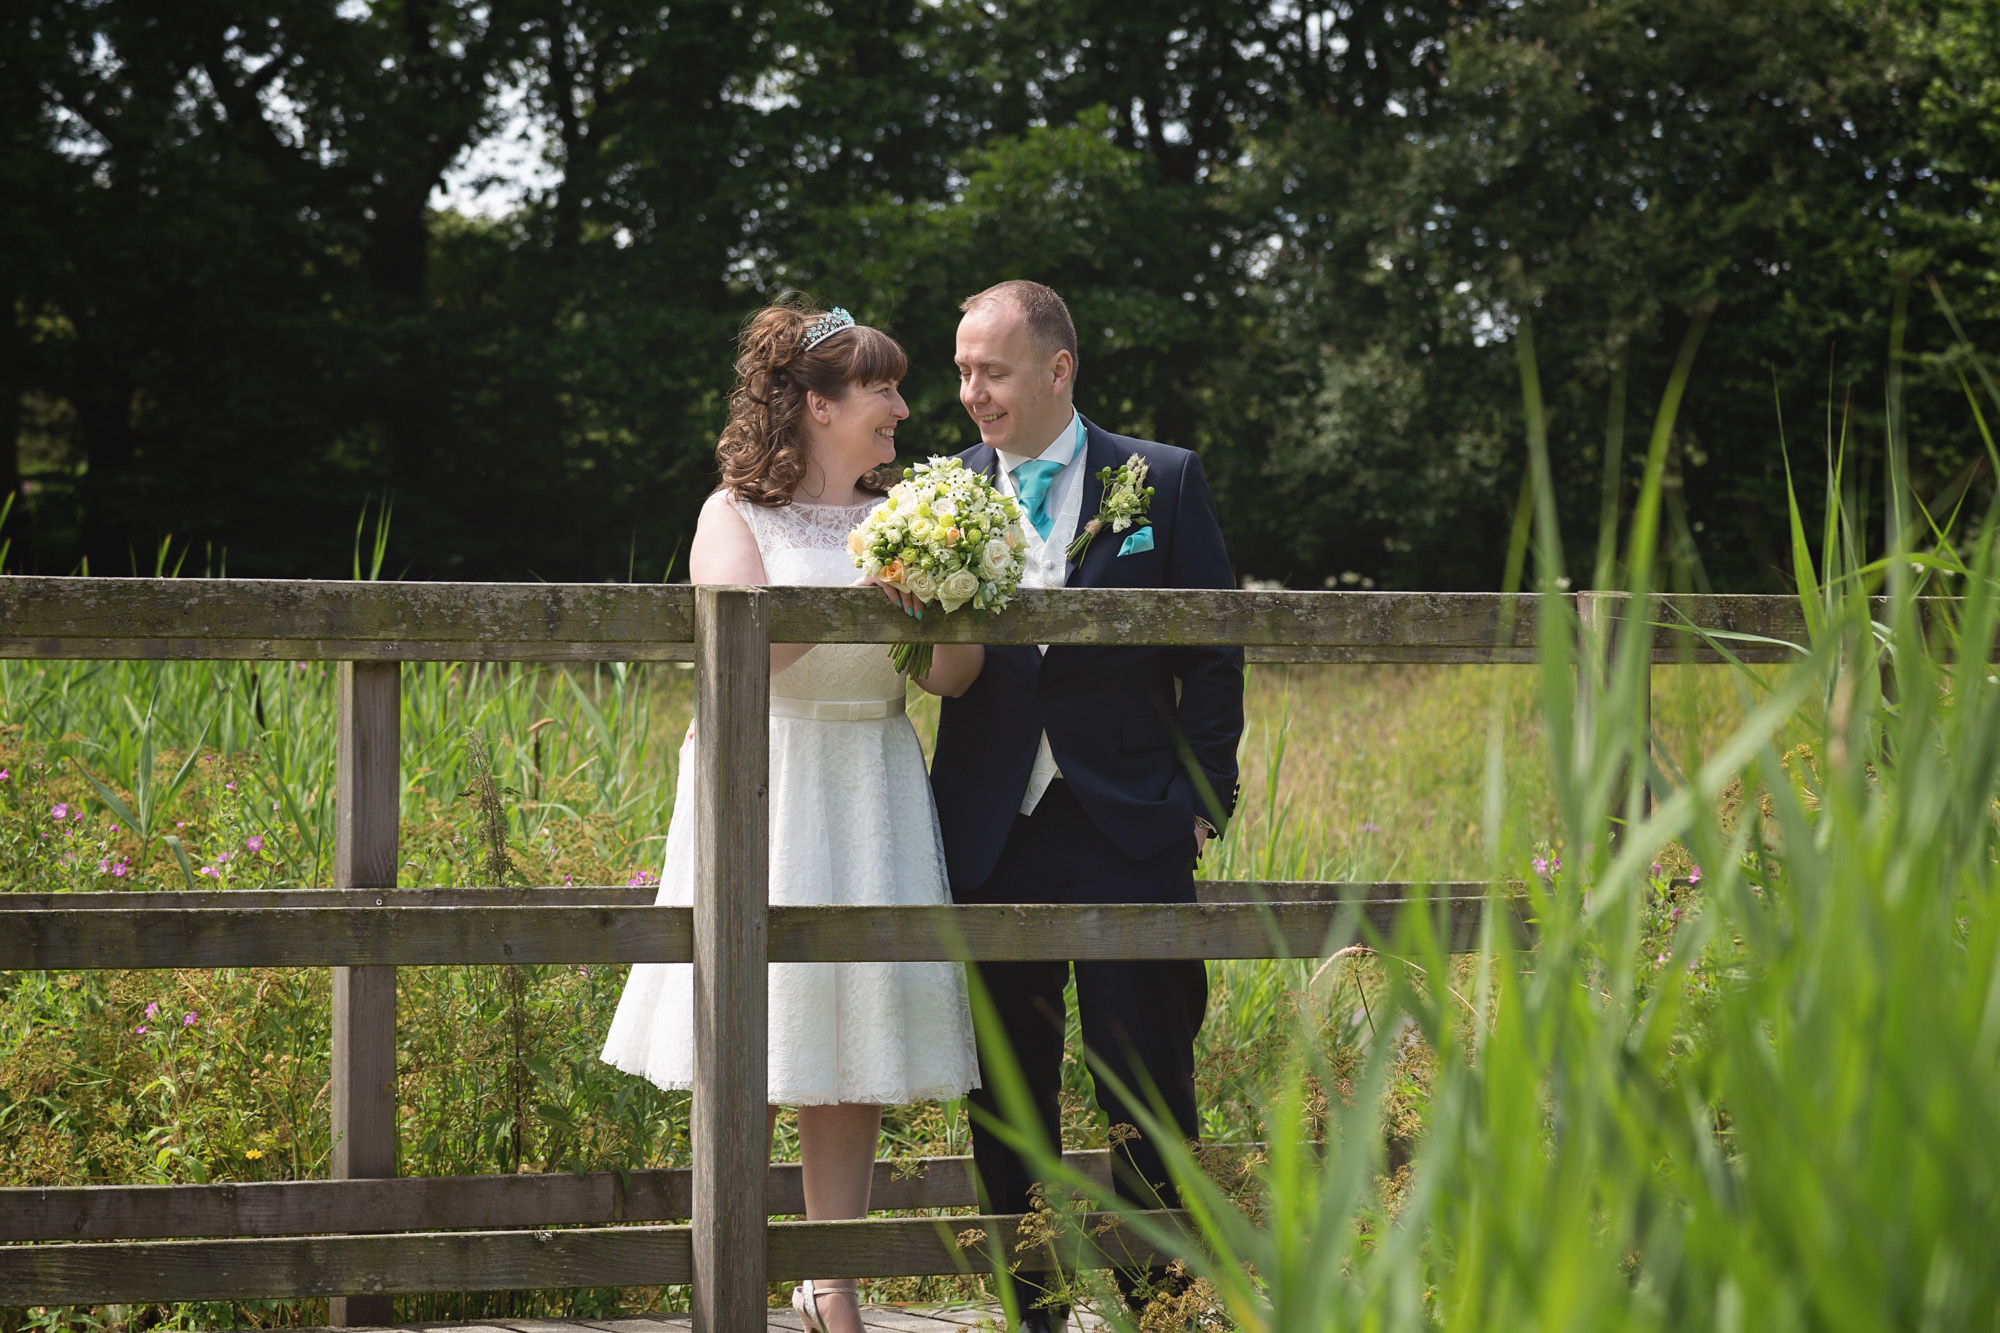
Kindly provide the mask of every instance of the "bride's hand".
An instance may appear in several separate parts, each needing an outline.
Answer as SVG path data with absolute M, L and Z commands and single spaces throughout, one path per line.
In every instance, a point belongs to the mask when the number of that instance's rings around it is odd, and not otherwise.
M 923 613 L 923 605 L 920 599 L 877 578 L 865 575 L 856 581 L 856 586 L 875 586 L 882 589 L 887 599 L 908 615 L 921 620 Z

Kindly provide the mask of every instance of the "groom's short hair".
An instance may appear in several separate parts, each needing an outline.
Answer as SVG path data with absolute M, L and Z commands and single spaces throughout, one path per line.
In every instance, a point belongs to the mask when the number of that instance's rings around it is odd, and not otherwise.
M 965 299 L 959 307 L 963 313 L 979 307 L 1004 301 L 1012 304 L 1022 312 L 1029 332 L 1039 346 L 1049 355 L 1061 349 L 1070 353 L 1074 364 L 1079 358 L 1076 330 L 1066 302 L 1048 286 L 1029 280 L 1009 280 L 995 285 Z

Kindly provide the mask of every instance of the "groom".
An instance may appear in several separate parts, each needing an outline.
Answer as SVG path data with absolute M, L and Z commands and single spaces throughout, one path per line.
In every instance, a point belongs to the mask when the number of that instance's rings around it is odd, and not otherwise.
M 1182 903 L 1194 901 L 1194 862 L 1233 808 L 1242 713 L 1242 651 L 1228 648 L 988 645 L 980 677 L 960 698 L 944 698 L 932 774 L 953 897 L 959 903 Z M 955 348 L 963 401 L 983 440 L 959 457 L 1022 503 L 1027 544 L 1025 587 L 1231 588 L 1232 572 L 1200 459 L 1188 450 L 1113 434 L 1079 417 L 1071 403 L 1078 365 L 1077 333 L 1063 299 L 1041 283 L 1010 280 L 965 300 Z M 1193 1048 L 1208 997 L 1205 964 L 1198 959 L 1074 963 L 1082 1039 L 1093 1057 L 1142 1103 L 1156 1092 L 1185 1139 L 1198 1137 Z M 978 969 L 1051 1143 L 1060 1143 L 1059 1100 L 1069 962 L 983 963 Z M 1028 1212 L 1033 1175 L 975 1116 L 972 1148 L 985 1211 Z M 1106 501 L 1102 469 L 1119 469 L 1136 456 L 1148 466 L 1149 521 L 1115 534 L 1107 522 L 1077 559 L 1064 553 Z M 1150 1208 L 1179 1205 L 1156 1147 L 1140 1134 L 1113 1150 L 1120 1195 Z M 982 1087 L 971 1098 L 987 1117 L 1000 1114 L 990 1050 L 981 1044 Z M 1097 1081 L 1097 1102 L 1114 1127 L 1139 1121 L 1106 1079 Z M 1029 1333 L 1061 1328 L 1066 1312 L 1035 1309 L 1024 1317 Z

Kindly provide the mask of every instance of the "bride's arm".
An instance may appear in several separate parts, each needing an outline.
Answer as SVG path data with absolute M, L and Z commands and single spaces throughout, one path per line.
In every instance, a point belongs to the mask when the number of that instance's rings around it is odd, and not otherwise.
M 766 586 L 767 577 L 756 542 L 745 522 L 719 490 L 703 506 L 690 552 L 689 570 L 691 583 L 743 586 Z M 777 644 L 770 647 L 771 673 L 776 675 L 803 657 L 814 645 Z
M 927 676 L 916 681 L 920 688 L 938 696 L 955 697 L 962 696 L 982 672 L 984 659 L 984 645 L 938 645 L 934 647 L 931 669 Z

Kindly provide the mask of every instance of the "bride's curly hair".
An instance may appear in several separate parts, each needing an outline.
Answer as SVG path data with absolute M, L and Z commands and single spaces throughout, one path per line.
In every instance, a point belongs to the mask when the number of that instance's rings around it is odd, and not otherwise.
M 808 446 L 802 424 L 809 390 L 829 399 L 842 399 L 855 386 L 901 381 L 908 369 L 906 354 L 894 339 L 879 330 L 859 324 L 824 338 L 807 352 L 800 349 L 807 327 L 823 313 L 800 302 L 784 301 L 757 312 L 742 329 L 736 363 L 737 385 L 730 398 L 730 416 L 715 447 L 723 486 L 738 498 L 769 507 L 784 507 L 807 470 Z M 859 488 L 874 494 L 885 494 L 897 477 L 893 465 L 884 465 L 861 477 Z

